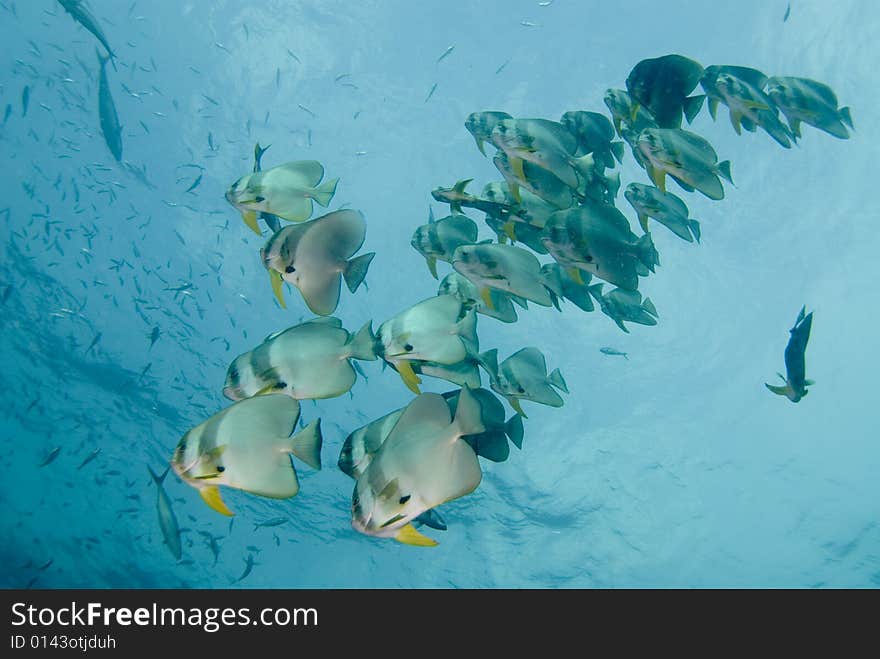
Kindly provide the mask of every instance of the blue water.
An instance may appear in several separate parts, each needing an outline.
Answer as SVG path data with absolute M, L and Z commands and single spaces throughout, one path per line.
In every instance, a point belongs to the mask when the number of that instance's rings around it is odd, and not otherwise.
M 786 23 L 784 1 L 694 2 L 423 2 L 91 1 L 91 6 L 118 55 L 117 70 L 107 70 L 123 129 L 124 160 L 146 171 L 149 187 L 113 160 L 99 133 L 95 41 L 51 0 L 0 3 L 0 108 L 12 103 L 14 113 L 0 129 L 2 237 L 0 336 L 2 404 L 0 467 L 0 587 L 226 587 L 242 574 L 248 554 L 258 563 L 236 587 L 880 587 L 880 436 L 876 419 L 878 351 L 876 159 L 880 9 L 869 1 L 794 1 Z M 325 469 L 299 468 L 302 492 L 282 503 L 229 490 L 224 497 L 236 514 L 232 527 L 171 473 L 165 483 L 182 529 L 183 561 L 178 565 L 163 544 L 147 464 L 162 470 L 182 433 L 228 404 L 221 394 L 227 363 L 265 337 L 310 316 L 294 290 L 288 310 L 277 309 L 257 254 L 262 241 L 246 229 L 222 192 L 251 167 L 254 141 L 272 145 L 264 164 L 315 158 L 341 180 L 332 208 L 347 204 L 364 212 L 368 226 L 365 250 L 377 252 L 364 290 L 344 295 L 336 314 L 352 331 L 371 318 L 375 324 L 437 291 L 422 258 L 409 245 L 412 230 L 426 221 L 433 188 L 474 177 L 474 190 L 499 177 L 462 125 L 469 112 L 489 109 L 553 119 L 574 108 L 604 111 L 604 90 L 621 86 L 634 63 L 674 51 L 708 64 L 735 64 L 825 81 L 852 110 L 857 131 L 845 142 L 808 127 L 798 146 L 785 151 L 762 132 L 736 136 L 722 107 L 715 123 L 704 109 L 693 125 L 732 166 L 734 182 L 720 203 L 676 190 L 702 224 L 702 245 L 688 244 L 661 228 L 653 234 L 663 265 L 639 287 L 655 302 L 661 322 L 624 334 L 602 313 L 532 307 L 514 326 L 479 317 L 480 343 L 506 355 L 526 345 L 538 346 L 564 374 L 571 392 L 560 410 L 526 403 L 525 444 L 502 464 L 483 462 L 484 478 L 477 492 L 441 507 L 450 527 L 431 550 L 361 536 L 350 527 L 351 481 L 334 467 L 343 440 L 351 430 L 408 402 L 412 396 L 394 373 L 368 362 L 350 397 L 302 404 L 306 419 L 323 418 Z M 796 405 L 765 390 L 780 369 L 788 330 L 803 303 L 816 313 L 806 361 L 813 394 Z M 649 182 L 627 151 L 622 180 Z M 253 530 L 255 521 L 287 516 L 283 526 Z M 200 531 L 220 537 L 217 564 Z M 628 351 L 629 361 L 600 354 L 600 345 Z M 200 187 L 185 194 L 197 172 L 187 162 L 205 167 Z M 30 86 L 30 110 L 22 117 L 21 92 Z M 164 332 L 151 350 L 148 334 L 158 324 Z M 165 290 L 192 281 L 191 296 Z M 62 449 L 53 463 L 38 467 L 55 446 Z M 620 191 L 618 207 L 636 222 Z M 427 391 L 451 388 L 426 378 Z M 99 457 L 76 469 L 96 447 Z

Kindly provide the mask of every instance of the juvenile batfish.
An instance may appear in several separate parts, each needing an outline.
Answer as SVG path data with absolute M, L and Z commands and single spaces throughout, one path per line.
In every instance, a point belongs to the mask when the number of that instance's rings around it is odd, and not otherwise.
M 801 136 L 800 126 L 801 122 L 811 125 L 840 139 L 847 139 L 849 135 L 847 128 L 853 129 L 853 124 L 850 107 L 839 108 L 837 97 L 830 87 L 822 83 L 805 78 L 787 77 L 773 77 L 767 80 L 767 93 L 787 118 L 792 133 L 797 137 Z
M 172 508 L 171 501 L 166 492 L 163 485 L 164 480 L 168 473 L 170 467 L 165 470 L 160 477 L 148 466 L 149 472 L 157 488 L 157 510 L 159 523 L 165 544 L 176 560 L 180 560 L 182 553 L 182 548 L 179 528 L 176 516 Z
M 662 192 L 655 187 L 637 183 L 632 183 L 627 186 L 624 195 L 636 212 L 641 226 L 644 232 L 648 234 L 648 219 L 652 218 L 664 225 L 679 237 L 689 242 L 699 241 L 701 235 L 699 221 L 688 218 L 689 211 L 685 203 L 677 196 L 669 192 Z
M 465 127 L 473 136 L 480 152 L 485 156 L 484 143 L 487 142 L 491 143 L 492 133 L 495 127 L 500 121 L 514 118 L 506 112 L 496 111 L 473 112 L 466 118 Z
M 490 244 L 463 245 L 454 252 L 452 265 L 457 272 L 470 280 L 481 292 L 481 297 L 487 306 L 493 305 L 487 289 L 496 289 L 534 302 L 542 306 L 552 306 L 552 300 L 546 287 L 547 283 L 541 272 L 541 264 L 531 252 L 512 245 Z
M 638 104 L 647 107 L 659 126 L 663 128 L 677 128 L 681 126 L 682 112 L 686 117 L 690 124 L 698 113 L 705 98 L 703 95 L 688 97 L 698 84 L 704 72 L 703 66 L 693 60 L 679 55 L 673 54 L 640 61 L 632 70 L 626 80 L 626 87 L 632 99 Z
M 578 270 L 571 271 L 556 263 L 542 265 L 541 270 L 546 281 L 550 284 L 548 287 L 555 307 L 559 310 L 558 296 L 570 301 L 586 313 L 594 310 L 593 300 L 589 292 L 588 287 L 591 277 L 590 273 Z M 561 294 L 557 296 L 556 292 L 560 290 Z
M 393 429 L 356 482 L 352 499 L 352 526 L 361 533 L 378 537 L 391 537 L 405 544 L 434 547 L 437 543 L 417 532 L 411 523 L 427 510 L 472 492 L 480 484 L 482 473 L 477 457 L 470 445 L 461 440 L 463 436 L 484 431 L 479 403 L 469 390 L 464 389 L 460 395 L 456 415 L 452 418 L 448 404 L 440 394 L 421 394 L 408 405 Z
M 352 258 L 363 244 L 366 233 L 366 224 L 362 213 L 354 210 L 340 210 L 301 224 L 289 225 L 270 237 L 261 252 L 263 262 L 269 273 L 273 291 L 282 307 L 286 306 L 283 298 L 282 281 L 286 281 L 297 288 L 311 311 L 319 315 L 331 315 L 336 309 L 339 301 L 342 279 L 353 294 L 363 282 L 375 253 L 371 252 Z
M 650 326 L 656 325 L 658 314 L 651 300 L 645 296 L 643 300 L 640 292 L 633 290 L 615 289 L 604 295 L 602 294 L 603 284 L 598 284 L 590 287 L 590 291 L 594 296 L 599 304 L 602 312 L 614 320 L 618 327 L 624 332 L 629 333 L 624 321 Z
M 556 390 L 568 393 L 567 385 L 558 368 L 548 374 L 544 356 L 536 347 L 526 347 L 513 354 L 499 364 L 497 362 L 497 350 L 493 349 L 482 354 L 485 368 L 490 375 L 491 387 L 495 392 L 507 399 L 511 406 L 519 415 L 526 417 L 520 403 L 522 399 L 554 407 L 561 407 L 564 402 Z
M 609 168 L 613 168 L 617 162 L 622 162 L 624 144 L 614 140 L 615 134 L 614 127 L 611 122 L 604 114 L 587 111 L 571 111 L 563 114 L 559 123 L 575 136 L 578 141 L 578 150 L 575 155 L 593 154 L 595 158 Z
M 697 190 L 714 201 L 724 199 L 724 191 L 719 175 L 732 183 L 729 161 L 718 162 L 717 154 L 709 143 L 699 135 L 684 130 L 659 128 L 644 130 L 639 136 L 638 147 L 645 160 L 646 168 L 652 181 L 661 191 L 666 192 L 665 175 L 669 174 L 687 191 Z
M 377 331 L 380 347 L 381 357 L 394 365 L 406 385 L 415 393 L 419 393 L 418 385 L 421 381 L 413 371 L 411 361 L 416 360 L 450 365 L 460 363 L 470 355 L 477 355 L 476 314 L 453 295 L 442 295 L 424 300 L 399 313 L 381 324 Z
M 252 350 L 235 358 L 228 368 L 223 394 L 229 399 L 239 400 L 263 393 L 282 393 L 297 399 L 323 399 L 339 396 L 349 391 L 356 381 L 356 372 L 350 359 L 376 360 L 375 341 L 369 321 L 354 335 L 342 328 L 340 319 L 329 317 L 305 322 L 269 336 L 264 342 Z
M 451 262 L 453 252 L 461 245 L 474 243 L 477 239 L 478 231 L 476 223 L 465 215 L 459 214 L 454 214 L 435 221 L 432 212 L 429 218 L 428 224 L 419 226 L 415 231 L 411 240 L 412 247 L 425 257 L 429 270 L 434 278 L 437 279 L 436 261 Z
M 288 395 L 270 394 L 240 401 L 223 410 L 189 431 L 182 437 L 172 457 L 171 466 L 181 479 L 198 490 L 203 500 L 216 511 L 229 516 L 233 514 L 223 502 L 219 489 L 221 485 L 271 498 L 286 499 L 295 496 L 299 490 L 299 481 L 289 455 L 294 455 L 316 470 L 321 468 L 320 451 L 322 443 L 320 420 L 314 421 L 294 435 L 300 413 L 299 403 Z
M 513 297 L 497 289 L 489 289 L 489 304 L 484 302 L 480 289 L 466 277 L 456 272 L 451 272 L 442 280 L 438 289 L 438 295 L 453 295 L 470 308 L 474 308 L 477 312 L 497 319 L 506 323 L 516 322 L 518 318 L 517 313 L 513 305 Z M 520 302 L 525 308 L 526 300 Z
M 719 101 L 729 108 L 730 121 L 735 131 L 740 135 L 742 127 L 753 133 L 758 125 L 785 148 L 790 148 L 793 135 L 779 118 L 777 109 L 773 101 L 762 91 L 768 78 L 758 70 L 743 67 L 727 66 L 710 66 L 706 70 L 701 83 L 708 95 L 710 115 L 715 118 Z
M 246 225 L 260 236 L 260 231 L 256 222 L 257 214 L 263 212 L 271 214 L 292 222 L 303 222 L 311 216 L 313 209 L 313 201 L 324 207 L 328 206 L 334 195 L 339 178 L 320 183 L 324 176 L 324 167 L 315 160 L 291 162 L 243 176 L 230 186 L 225 195 L 226 199 L 241 212 Z

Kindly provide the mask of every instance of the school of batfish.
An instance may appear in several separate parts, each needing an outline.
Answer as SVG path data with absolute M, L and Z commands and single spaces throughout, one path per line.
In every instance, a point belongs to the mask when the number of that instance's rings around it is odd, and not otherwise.
M 314 318 L 275 333 L 230 363 L 222 393 L 235 402 L 185 433 L 173 453 L 170 467 L 218 513 L 233 515 L 221 498 L 221 486 L 283 500 L 297 495 L 300 485 L 291 455 L 314 469 L 321 469 L 321 419 L 303 424 L 299 401 L 338 397 L 350 391 L 360 373 L 359 360 L 384 360 L 415 395 L 409 404 L 352 431 L 345 440 L 337 466 L 354 480 L 350 522 L 358 532 L 420 546 L 437 545 L 418 528 L 447 529 L 436 507 L 475 491 L 482 479 L 480 458 L 498 462 L 508 459 L 510 442 L 520 449 L 523 443 L 523 400 L 559 408 L 569 390 L 558 368 L 550 370 L 540 349 L 529 345 L 499 361 L 497 350 L 480 351 L 477 329 L 478 314 L 511 324 L 529 304 L 559 309 L 565 299 L 586 313 L 598 308 L 627 333 L 626 323 L 656 325 L 659 314 L 652 301 L 639 292 L 639 283 L 661 264 L 650 233 L 652 219 L 686 242 L 700 242 L 702 228 L 681 198 L 667 189 L 667 176 L 686 192 L 698 192 L 715 201 L 725 197 L 722 179 L 732 183 L 731 167 L 703 137 L 685 129 L 706 104 L 713 120 L 723 103 L 735 132 L 763 130 L 786 149 L 802 137 L 802 125 L 810 125 L 839 138 L 848 138 L 853 119 L 828 86 L 810 79 L 768 76 L 754 69 L 737 66 L 708 66 L 676 54 L 640 61 L 626 78 L 626 89 L 609 89 L 603 98 L 609 113 L 580 110 L 565 112 L 558 120 L 513 117 L 502 111 L 473 112 L 464 122 L 481 153 L 494 146 L 493 161 L 503 180 L 487 184 L 478 196 L 467 192 L 468 180 L 432 191 L 434 200 L 448 205 L 450 214 L 416 228 L 411 241 L 436 280 L 438 261 L 450 265 L 435 296 L 416 303 L 373 328 L 372 321 L 350 333 L 334 315 L 344 285 L 354 294 L 364 281 L 374 253 L 359 254 L 366 236 L 366 218 L 357 210 L 336 210 L 311 220 L 315 205 L 329 207 L 339 179 L 326 179 L 323 165 L 312 159 L 263 168 L 263 147 L 256 146 L 253 170 L 231 184 L 225 195 L 251 230 L 261 236 L 260 219 L 272 232 L 259 253 L 276 299 L 285 308 L 284 283 L 297 289 Z M 767 388 L 796 402 L 806 394 L 804 353 L 813 315 L 801 310 L 787 349 L 785 385 Z M 624 157 L 625 143 L 651 182 L 627 184 L 623 194 L 638 218 L 639 236 L 616 204 L 621 183 L 616 167 Z M 419 392 L 423 377 L 440 378 L 459 387 L 444 394 Z M 480 240 L 478 225 L 464 210 L 481 211 L 496 239 Z M 604 355 L 627 355 L 603 346 Z M 514 410 L 508 419 L 502 399 Z

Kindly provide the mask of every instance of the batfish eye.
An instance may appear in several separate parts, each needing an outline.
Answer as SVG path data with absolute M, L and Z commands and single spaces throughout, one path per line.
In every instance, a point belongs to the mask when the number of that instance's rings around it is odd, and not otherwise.
M 520 385 L 517 389 L 519 393 L 525 393 L 525 389 L 521 386 Z
M 408 343 L 404 345 L 404 350 L 408 352 L 410 352 L 413 350 L 413 346 L 410 344 Z
M 295 267 L 293 266 L 288 266 L 285 268 L 285 272 L 289 274 L 295 272 Z
M 259 195 L 255 197 L 255 201 L 258 203 L 265 201 L 265 197 Z
M 225 472 L 225 466 L 221 465 L 217 465 L 216 469 L 218 473 L 221 473 Z
M 282 381 L 280 381 L 275 385 L 275 389 L 282 390 L 286 388 L 287 387 L 287 383 Z
M 404 504 L 408 502 L 411 498 L 411 495 L 405 495 L 399 499 L 399 504 L 403 505 Z

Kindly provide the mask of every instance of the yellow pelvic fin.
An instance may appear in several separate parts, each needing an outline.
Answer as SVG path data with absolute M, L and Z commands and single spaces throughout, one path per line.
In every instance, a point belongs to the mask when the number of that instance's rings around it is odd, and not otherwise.
M 665 182 L 665 178 L 666 172 L 656 167 L 654 167 L 650 173 L 652 181 L 658 189 L 662 192 L 666 192 Z
M 523 167 L 523 159 L 516 157 L 509 158 L 509 163 L 514 176 L 520 180 L 524 181 L 526 180 Z
M 639 221 L 644 233 L 648 233 L 648 222 L 649 216 L 643 213 L 639 213 L 638 218 Z
M 258 396 L 272 393 L 276 392 L 276 388 L 274 384 L 270 384 L 262 388 L 255 393 L 254 396 Z
M 482 155 L 486 155 L 484 147 L 484 140 L 480 138 L 475 136 L 475 138 L 476 144 Z
M 520 191 L 520 185 L 513 183 L 514 184 L 508 183 L 508 187 L 511 195 L 517 204 L 521 204 L 522 202 Z
M 406 360 L 403 360 L 396 363 L 397 370 L 406 386 L 417 395 L 421 393 L 418 385 L 421 383 L 421 380 L 413 370 L 410 362 Z
M 403 544 L 412 546 L 429 547 L 433 547 L 439 544 L 434 540 L 422 534 L 410 523 L 402 527 L 394 539 Z
M 502 227 L 504 232 L 510 239 L 510 240 L 515 242 L 517 239 L 516 237 L 515 224 L 512 220 L 508 220 Z
M 742 101 L 743 106 L 749 109 L 754 110 L 770 110 L 770 108 L 767 104 L 760 101 L 748 100 Z
M 487 287 L 483 287 L 480 291 L 481 298 L 487 308 L 491 310 L 495 310 L 495 307 L 491 298 L 491 289 Z
M 223 501 L 219 488 L 216 486 L 208 486 L 199 490 L 199 494 L 208 506 L 217 512 L 226 516 L 232 516 L 235 514 L 230 511 Z
M 508 400 L 511 406 L 518 414 L 524 418 L 528 418 L 524 412 L 521 406 L 520 402 L 518 398 L 509 398 Z
M 576 284 L 580 285 L 584 285 L 585 283 L 583 279 L 582 272 L 579 268 L 572 267 L 567 269 L 567 274 Z
M 242 217 L 245 224 L 255 233 L 259 236 L 263 235 L 257 223 L 257 213 L 254 211 L 242 211 Z
M 281 308 L 286 309 L 286 304 L 284 300 L 283 289 L 283 283 L 284 281 L 281 273 L 271 268 L 269 271 L 270 284 L 274 295 L 280 304 Z
M 633 103 L 630 110 L 630 122 L 635 122 L 637 118 L 639 110 L 641 106 L 637 103 Z
M 438 278 L 436 267 L 437 260 L 436 257 L 430 256 L 426 258 L 427 264 L 430 272 L 435 279 L 439 279 Z

